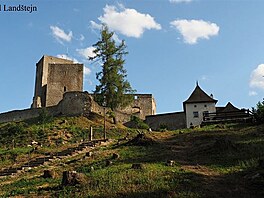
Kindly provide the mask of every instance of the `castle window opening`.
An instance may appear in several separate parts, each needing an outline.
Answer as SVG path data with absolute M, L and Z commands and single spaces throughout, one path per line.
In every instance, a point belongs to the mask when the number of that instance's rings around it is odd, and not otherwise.
M 64 86 L 64 92 L 68 91 L 67 90 L 66 86 Z
M 204 105 L 204 107 L 207 107 L 207 105 Z
M 209 114 L 209 112 L 208 111 L 204 111 L 203 113 L 203 117 L 207 117 Z
M 195 109 L 197 106 L 198 105 L 194 105 Z
M 193 117 L 196 118 L 200 117 L 199 116 L 199 115 L 198 111 L 194 111 L 193 113 Z
M 135 94 L 134 99 L 137 100 L 138 98 L 137 94 L 136 96 Z

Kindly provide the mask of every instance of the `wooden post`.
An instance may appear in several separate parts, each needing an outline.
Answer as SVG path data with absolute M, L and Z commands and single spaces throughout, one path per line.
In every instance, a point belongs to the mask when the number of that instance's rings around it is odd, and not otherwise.
M 92 141 L 93 139 L 93 129 L 91 125 L 90 127 L 90 131 L 89 140 Z

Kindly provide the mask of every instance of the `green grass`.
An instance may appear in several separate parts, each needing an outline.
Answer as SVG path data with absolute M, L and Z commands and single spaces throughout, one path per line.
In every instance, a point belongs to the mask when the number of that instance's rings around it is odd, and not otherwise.
M 187 129 L 172 131 L 147 133 L 148 137 L 156 143 L 143 146 L 125 144 L 126 141 L 106 147 L 97 148 L 93 150 L 93 156 L 84 159 L 82 154 L 52 164 L 52 168 L 58 173 L 55 179 L 44 179 L 39 176 L 43 169 L 39 168 L 27 173 L 17 178 L 11 178 L 1 179 L 0 196 L 8 197 L 21 195 L 26 197 L 35 196 L 68 197 L 224 197 L 238 197 L 239 193 L 246 196 L 261 197 L 264 193 L 262 188 L 252 190 L 255 184 L 262 185 L 262 179 L 253 182 L 248 178 L 264 171 L 258 167 L 259 162 L 264 156 L 264 125 L 255 126 L 247 125 L 230 124 L 226 125 L 213 125 L 195 129 Z M 42 148 L 38 151 L 38 155 L 42 155 L 46 152 L 62 150 L 87 136 L 89 125 L 94 127 L 95 137 L 100 138 L 103 133 L 102 125 L 83 118 L 55 118 L 50 122 L 44 124 L 45 134 L 41 134 L 43 126 L 35 122 L 22 124 L 18 126 L 5 124 L 0 125 L 0 131 L 4 129 L 21 130 L 30 134 L 30 138 L 46 135 L 49 139 Z M 64 187 L 60 185 L 63 170 L 75 170 L 86 175 L 87 179 L 85 184 L 74 187 Z M 130 139 L 138 135 L 135 130 L 113 127 L 107 129 L 107 137 L 113 139 L 120 139 L 128 135 Z M 8 144 L 0 150 L 0 155 L 5 156 L 17 155 L 18 158 L 28 153 L 28 147 L 18 147 L 13 150 L 8 149 Z M 144 167 L 142 170 L 131 169 L 133 163 L 142 163 Z M 166 165 L 166 160 L 175 160 L 175 165 L 171 167 Z M 55 140 L 62 140 L 65 144 L 54 145 Z M 120 156 L 117 160 L 112 158 L 114 152 Z M 74 159 L 78 161 L 68 164 L 64 162 Z M 107 167 L 106 160 L 111 160 L 112 164 Z M 66 133 L 70 138 L 62 135 Z M 27 179 L 30 175 L 31 179 Z

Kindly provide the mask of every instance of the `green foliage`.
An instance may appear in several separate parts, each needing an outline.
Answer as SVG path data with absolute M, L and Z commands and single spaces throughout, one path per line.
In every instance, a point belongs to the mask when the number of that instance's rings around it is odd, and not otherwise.
M 25 122 L 14 123 L 16 122 L 12 122 L 10 123 L 9 123 L 0 128 L 0 145 L 3 146 L 11 147 L 24 145 L 25 141 L 23 140 L 27 137 L 28 133 L 26 130 L 27 124 L 23 123 Z
M 258 102 L 255 109 L 253 106 L 252 110 L 254 117 L 258 123 L 264 123 L 264 98 L 262 102 Z
M 51 116 L 48 112 L 46 108 L 42 108 L 40 114 L 39 112 L 39 116 L 38 119 L 40 123 L 44 124 L 50 122 L 54 121 L 53 120 L 53 116 Z
M 135 124 L 135 128 L 140 129 L 149 129 L 149 126 L 142 120 L 138 117 L 136 116 L 131 116 L 131 121 Z
M 166 124 L 161 123 L 159 127 L 159 130 L 162 131 L 166 131 L 168 128 Z
M 130 83 L 126 79 L 127 76 L 126 71 L 123 66 L 126 61 L 122 57 L 128 53 L 125 50 L 126 46 L 124 40 L 122 41 L 120 45 L 116 45 L 116 43 L 113 38 L 114 32 L 109 32 L 108 27 L 104 25 L 101 31 L 101 38 L 97 43 L 93 45 L 95 48 L 94 53 L 97 54 L 93 57 L 91 57 L 88 59 L 99 61 L 102 65 L 102 70 L 95 75 L 100 84 L 96 86 L 94 93 L 95 94 L 94 98 L 100 105 L 108 107 L 114 110 L 119 107 L 125 107 L 133 101 L 133 97 L 131 94 L 135 92 L 131 87 Z

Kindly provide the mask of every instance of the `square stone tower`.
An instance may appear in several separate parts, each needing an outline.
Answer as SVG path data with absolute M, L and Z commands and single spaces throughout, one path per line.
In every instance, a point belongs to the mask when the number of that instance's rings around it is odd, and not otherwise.
M 35 90 L 33 100 L 31 107 L 34 108 L 54 106 L 58 104 L 62 100 L 64 92 L 75 91 L 83 91 L 83 64 L 77 64 L 70 60 L 63 59 L 50 56 L 43 56 L 36 65 L 36 71 Z

